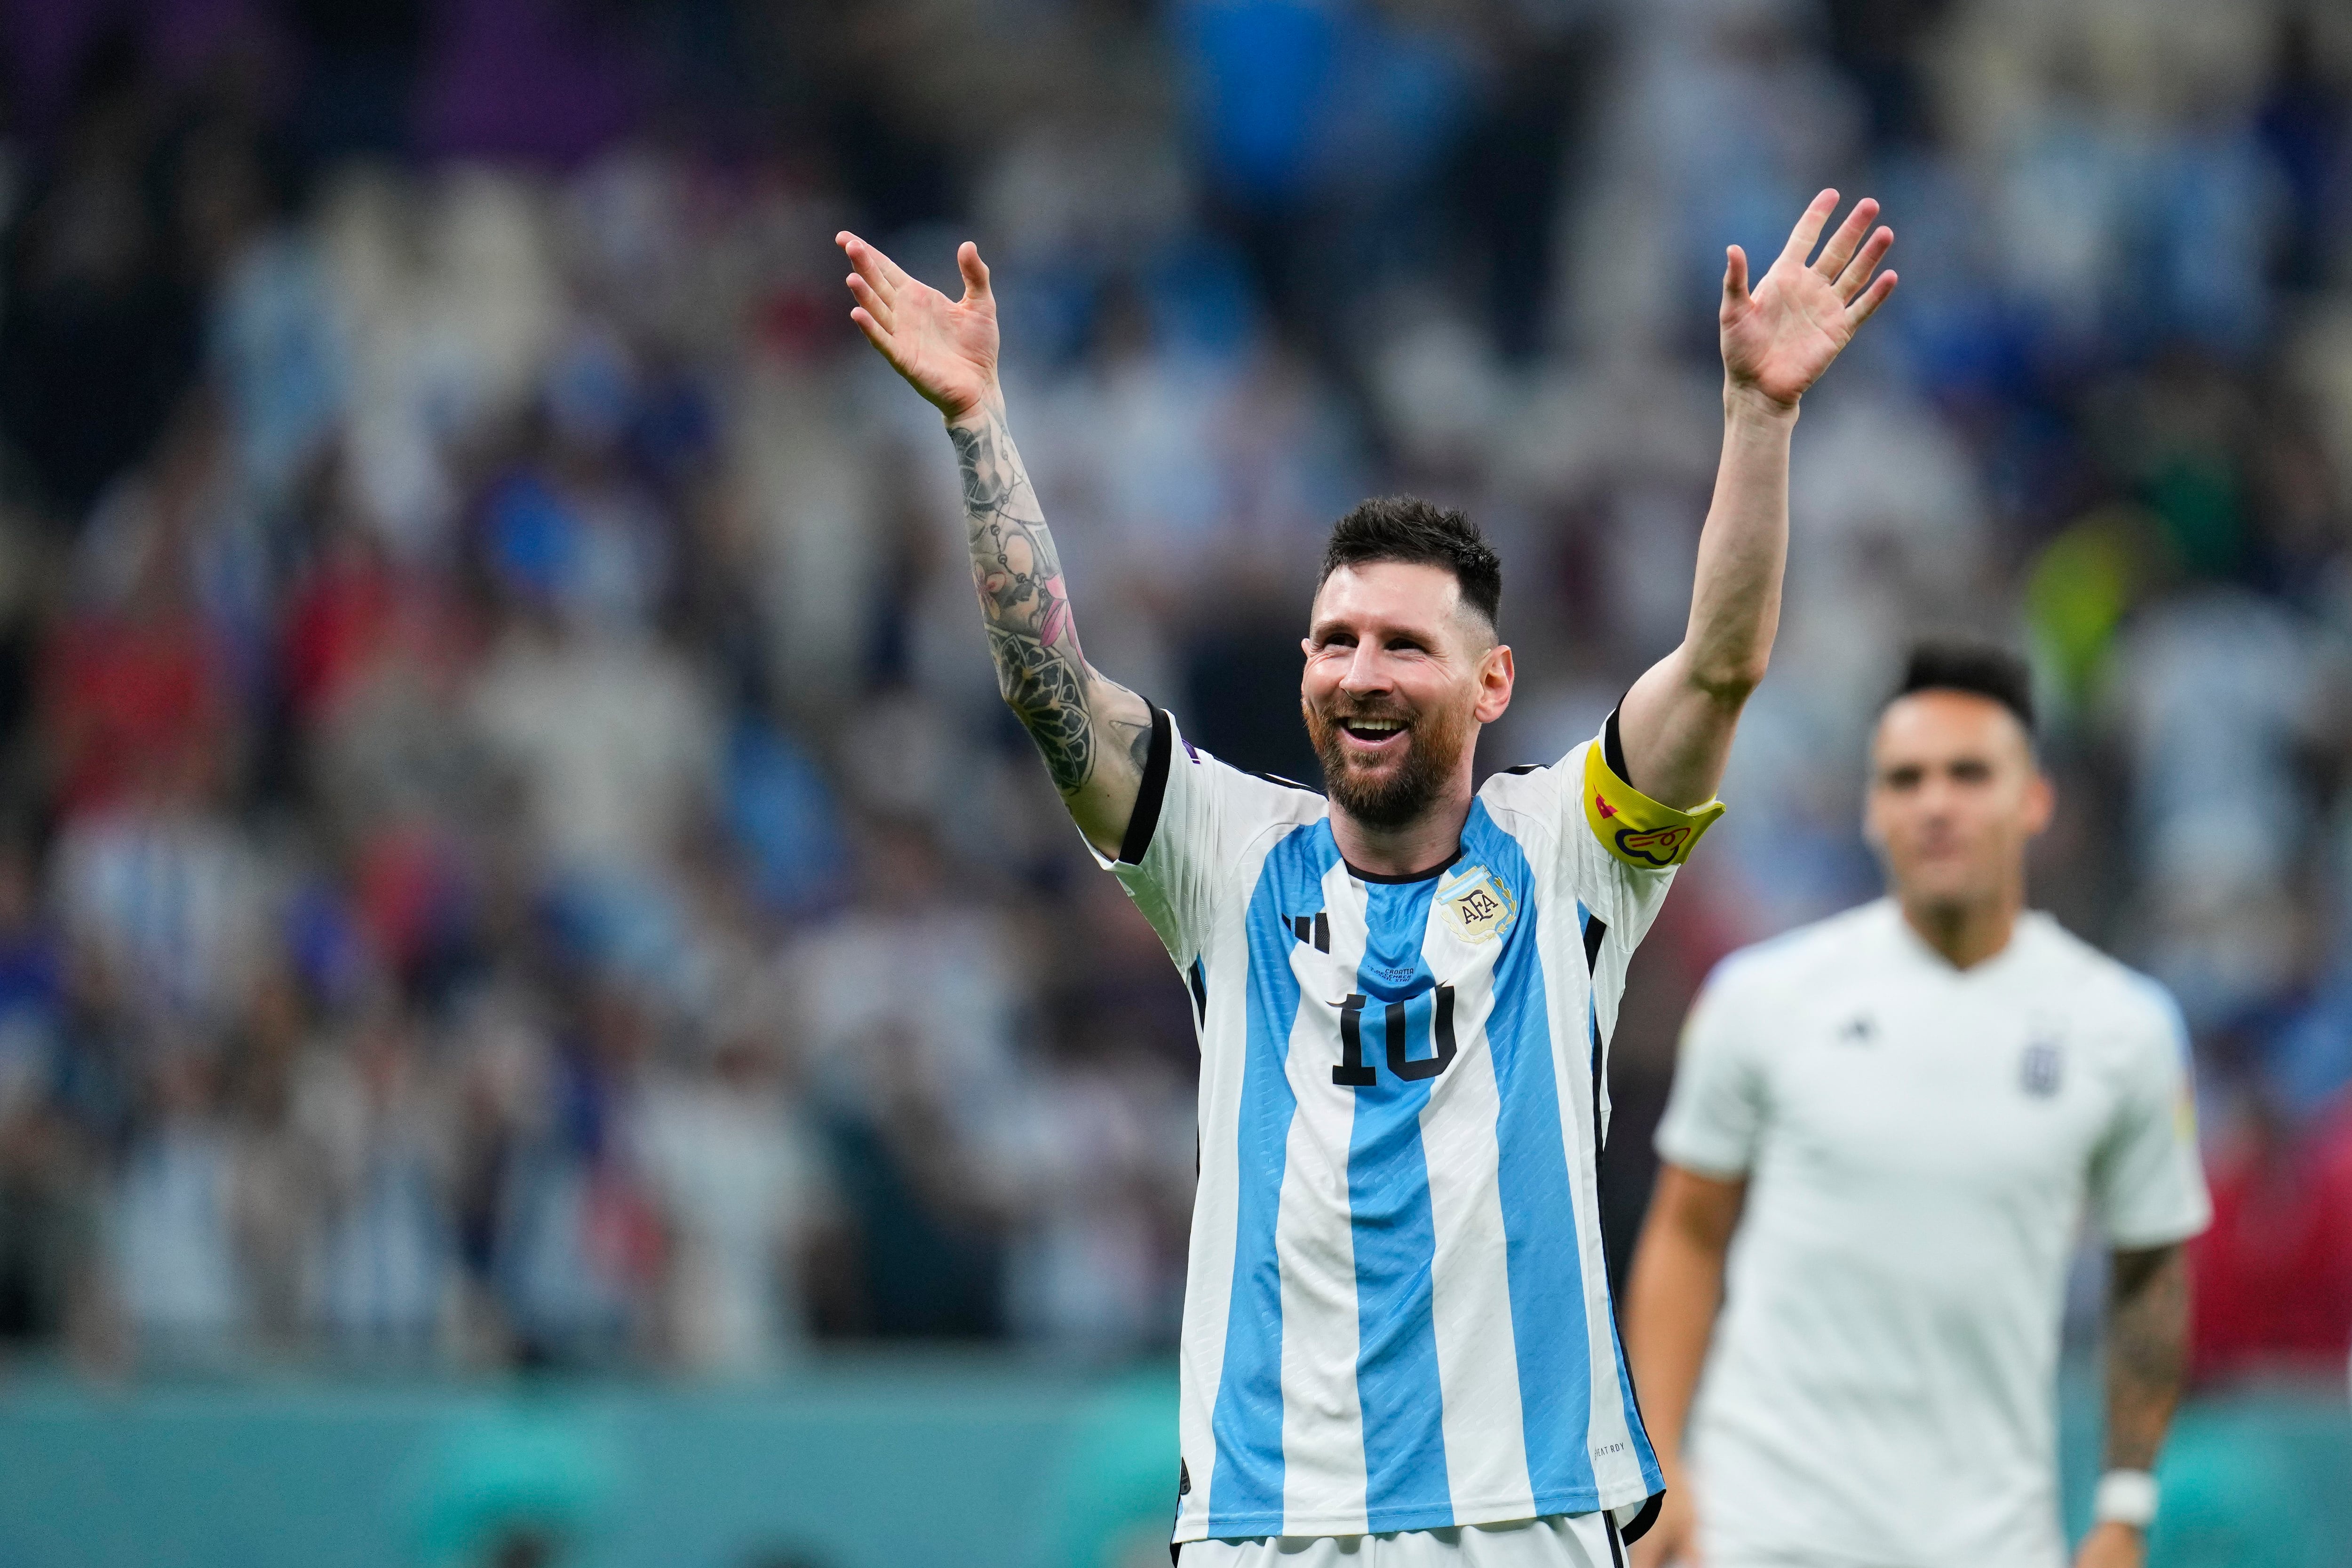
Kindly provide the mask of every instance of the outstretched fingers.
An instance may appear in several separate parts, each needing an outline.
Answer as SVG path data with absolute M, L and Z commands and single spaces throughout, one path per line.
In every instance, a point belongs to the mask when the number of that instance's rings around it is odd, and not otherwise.
M 1841 298 L 1850 303 L 1859 297 L 1871 282 L 1874 273 L 1895 240 L 1891 228 L 1882 227 L 1872 233 L 1850 265 L 1846 266 L 1835 280 Z
M 1784 247 L 1782 257 L 1801 266 L 1811 255 L 1831 214 L 1834 211 L 1839 200 L 1839 193 L 1834 188 L 1826 188 L 1819 193 L 1797 222 Z
M 899 363 L 894 338 L 890 332 L 877 323 L 873 316 L 864 306 L 852 308 L 851 319 L 872 345 L 894 365 Z
M 1846 308 L 1845 317 L 1850 331 L 1858 328 L 1872 316 L 1895 290 L 1898 280 L 1897 273 L 1890 271 L 1878 275 L 1858 299 Z
M 885 301 L 895 299 L 897 293 L 910 281 L 908 276 L 886 255 L 848 230 L 836 234 L 836 244 L 842 247 L 856 271 Z
M 1826 278 L 1836 280 L 1853 257 L 1879 209 L 1879 204 L 1874 199 L 1866 197 L 1859 200 L 1846 219 L 1832 235 L 1813 265 L 1815 270 Z
M 851 293 L 863 311 L 885 330 L 894 330 L 896 324 L 896 312 L 865 277 L 854 272 L 845 280 Z

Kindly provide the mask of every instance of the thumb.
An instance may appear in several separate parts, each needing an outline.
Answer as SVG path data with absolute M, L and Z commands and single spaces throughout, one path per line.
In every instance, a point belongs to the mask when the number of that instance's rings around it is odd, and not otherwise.
M 957 257 L 960 270 L 965 284 L 965 302 L 989 298 L 990 293 L 989 270 L 981 257 L 976 244 L 966 240 L 960 247 Z
M 1735 244 L 1727 246 L 1726 269 L 1723 284 L 1723 309 L 1727 314 L 1744 308 L 1749 300 L 1748 263 L 1742 247 Z

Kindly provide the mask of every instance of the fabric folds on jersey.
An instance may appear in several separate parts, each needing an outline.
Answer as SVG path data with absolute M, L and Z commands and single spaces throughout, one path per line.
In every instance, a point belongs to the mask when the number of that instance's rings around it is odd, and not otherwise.
M 1287 1059 L 1300 991 L 1287 953 L 1295 938 L 1285 915 L 1321 906 L 1321 879 L 1339 857 L 1327 823 L 1318 821 L 1296 828 L 1268 853 L 1248 908 L 1245 924 L 1249 956 L 1245 1061 L 1241 1099 L 1238 1154 L 1243 1166 L 1234 1261 L 1223 1358 L 1211 1427 L 1217 1448 L 1208 1498 L 1211 1529 L 1239 1519 L 1239 1533 L 1260 1533 L 1245 1521 L 1283 1516 L 1285 1492 L 1282 1283 L 1276 1236 L 1289 1130 L 1297 1104 L 1287 1076 Z

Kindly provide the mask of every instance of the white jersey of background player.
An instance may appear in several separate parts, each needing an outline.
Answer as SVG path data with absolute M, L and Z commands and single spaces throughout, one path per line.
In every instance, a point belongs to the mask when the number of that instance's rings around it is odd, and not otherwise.
M 1988 648 L 1927 647 L 1917 652 L 1873 743 L 1867 828 L 1889 871 L 1893 895 L 1727 958 L 1694 1005 L 1658 1145 L 1665 1165 L 1633 1268 L 1630 1346 L 1673 1492 L 1637 1563 L 1700 1561 L 1717 1568 L 2060 1568 L 2054 1384 L 2065 1274 L 2085 1211 L 2114 1254 L 2107 1320 L 2107 1464 L 2082 1568 L 2134 1568 L 2155 1500 L 2150 1470 L 2179 1392 L 2188 1327 L 2184 1242 L 2210 1218 L 2190 1114 L 2186 1033 L 2165 991 L 2023 906 L 2025 843 L 2049 819 L 2053 796 L 2032 755 L 2027 672 L 2014 656 Z M 1691 1485 L 1681 1485 L 1681 1437 L 1703 1356 L 1707 1369 L 1689 1426 Z
M 1608 1564 L 1620 1556 L 1620 1525 L 1646 1520 L 1660 1485 L 1615 1341 L 1594 1196 L 1602 1046 L 1624 960 L 1705 823 L 1740 707 L 1763 672 L 1779 611 L 1790 441 L 1799 399 L 1895 285 L 1874 271 L 1892 238 L 1864 200 L 1809 262 L 1838 198 L 1822 192 L 1751 294 L 1744 255 L 1730 251 L 1720 312 L 1727 421 L 1717 487 L 1702 538 L 1688 636 L 1630 690 L 1606 735 L 1554 768 L 1472 787 L 1475 735 L 1507 708 L 1515 667 L 1496 630 L 1500 564 L 1465 517 L 1409 498 L 1365 503 L 1336 528 L 1307 626 L 1301 705 L 1331 796 L 1253 779 L 1184 746 L 1170 719 L 1086 663 L 1054 544 L 1005 424 L 993 298 L 975 246 L 959 250 L 964 296 L 951 302 L 846 233 L 855 322 L 945 418 L 961 465 L 974 574 L 1004 697 L 1030 732 L 1084 837 L 1133 893 L 1185 973 L 1200 1019 L 1202 1174 L 1188 1275 L 1175 1537 L 1186 1566 L 1281 1558 L 1299 1568 L 1370 1550 L 1384 1563 Z

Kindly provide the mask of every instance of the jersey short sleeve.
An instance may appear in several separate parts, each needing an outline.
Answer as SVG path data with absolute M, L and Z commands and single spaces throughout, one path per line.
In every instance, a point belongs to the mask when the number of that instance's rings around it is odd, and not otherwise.
M 2211 1211 L 2198 1147 L 2186 1028 L 2171 998 L 2150 981 L 2140 980 L 2121 1066 L 2122 1078 L 2113 1122 L 2095 1155 L 2091 1174 L 2091 1201 L 2103 1234 L 2110 1245 L 2122 1249 L 2153 1248 L 2186 1239 L 2206 1228 Z
M 1581 762 L 1573 771 L 1579 776 L 1580 813 L 1595 842 L 1616 862 L 1637 871 L 1664 871 L 1682 864 L 1709 826 L 1721 817 L 1727 808 L 1717 800 L 1686 811 L 1654 802 L 1625 780 L 1626 766 L 1619 732 L 1619 714 L 1612 710 L 1600 737 L 1570 757 Z
M 1232 886 L 1249 845 L 1270 831 L 1320 817 L 1324 809 L 1320 796 L 1241 771 L 1189 745 L 1166 710 L 1154 708 L 1150 753 L 1135 808 L 1117 858 L 1095 857 L 1115 873 L 1152 926 L 1180 969 L 1187 969 L 1203 952 L 1215 924 L 1221 896 Z
M 1616 713 L 1612 713 L 1600 736 L 1574 748 L 1554 766 L 1514 768 L 1489 780 L 1481 795 L 1496 806 L 1537 820 L 1565 856 L 1576 894 L 1632 947 L 1645 934 L 1671 884 L 1672 878 L 1704 832 L 1726 810 L 1718 801 L 1685 812 L 1654 801 L 1626 782 Z
M 1654 1140 L 1662 1159 L 1705 1175 L 1725 1177 L 1743 1176 L 1752 1168 L 1763 1131 L 1767 1106 L 1763 1059 L 1753 1036 L 1755 1024 L 1774 1010 L 1758 1008 L 1740 979 L 1737 957 L 1718 968 L 1703 988 L 1685 1023 L 1669 1102 Z

